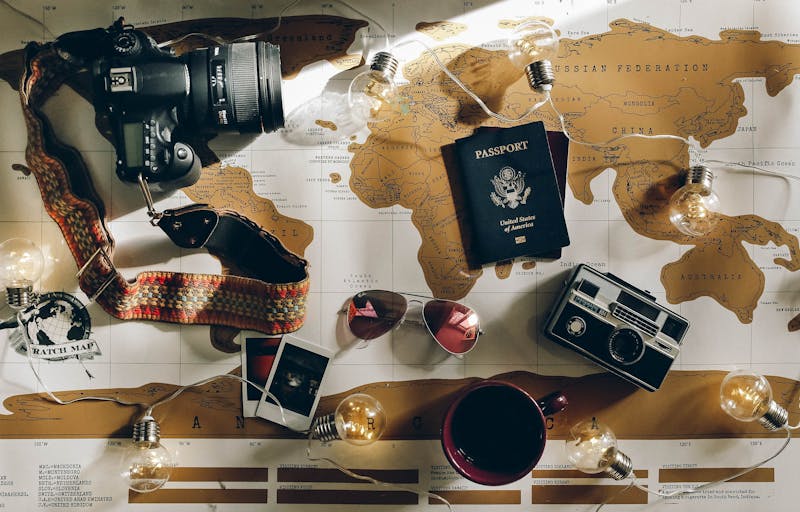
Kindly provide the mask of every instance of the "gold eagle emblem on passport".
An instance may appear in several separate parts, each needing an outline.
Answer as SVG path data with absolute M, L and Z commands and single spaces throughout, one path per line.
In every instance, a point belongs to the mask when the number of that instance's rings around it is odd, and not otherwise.
M 531 192 L 531 187 L 525 187 L 525 173 L 517 170 L 509 166 L 505 166 L 494 176 L 490 180 L 495 190 L 490 193 L 490 198 L 495 205 L 504 208 L 516 209 L 520 204 L 525 204 Z

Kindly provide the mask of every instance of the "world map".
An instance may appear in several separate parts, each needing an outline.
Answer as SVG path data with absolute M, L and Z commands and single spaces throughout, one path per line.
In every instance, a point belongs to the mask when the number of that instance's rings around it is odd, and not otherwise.
M 715 40 L 695 36 L 681 37 L 647 24 L 622 19 L 611 22 L 609 31 L 576 39 L 563 38 L 553 64 L 557 80 L 551 95 L 572 138 L 599 144 L 629 134 L 670 134 L 695 140 L 699 150 L 734 134 L 746 110 L 741 78 L 763 78 L 767 93 L 772 97 L 791 84 L 800 67 L 800 45 L 762 39 L 756 31 L 726 30 Z M 461 89 L 448 79 L 430 55 L 424 52 L 403 66 L 402 111 L 383 109 L 363 143 L 351 143 L 350 189 L 370 208 L 406 207 L 422 240 L 416 258 L 434 296 L 453 299 L 464 297 L 484 272 L 468 266 L 441 147 L 472 133 L 477 126 L 504 126 L 484 113 Z M 756 215 L 724 215 L 711 235 L 697 239 L 680 234 L 668 221 L 667 206 L 671 194 L 680 186 L 681 170 L 689 166 L 690 147 L 678 140 L 630 138 L 602 147 L 571 143 L 567 182 L 575 198 L 585 204 L 593 203 L 592 181 L 613 169 L 612 195 L 629 226 L 641 236 L 689 247 L 678 260 L 666 264 L 660 272 L 669 303 L 679 303 L 707 295 L 735 314 L 741 322 L 749 323 L 764 289 L 765 277 L 742 243 L 785 247 L 773 263 L 792 272 L 800 267 L 797 238 L 777 223 Z M 417 23 L 416 31 L 438 42 L 432 51 L 494 110 L 513 118 L 542 99 L 528 88 L 521 71 L 510 64 L 504 50 L 445 43 L 466 29 L 465 25 L 439 21 Z M 198 146 L 205 163 L 203 179 L 185 192 L 191 199 L 243 212 L 280 237 L 291 250 L 302 255 L 314 237 L 309 224 L 280 213 L 273 202 L 256 194 L 247 169 L 216 164 L 213 153 Z M 329 16 L 290 17 L 269 37 L 281 44 L 284 79 L 292 80 L 302 67 L 319 59 L 310 59 L 307 44 L 319 46 L 322 57 L 340 69 L 352 68 L 364 61 L 346 51 L 364 22 Z M 202 27 L 227 37 L 237 37 L 265 19 L 203 22 Z M 20 50 L 0 55 L 0 75 L 14 86 L 22 66 Z M 156 40 L 169 39 L 191 28 L 185 22 L 147 27 Z M 546 106 L 521 122 L 544 121 L 549 130 L 562 130 L 561 120 Z M 511 261 L 496 264 L 495 275 L 503 280 L 511 275 Z M 498 27 L 511 32 L 520 20 L 501 20 Z M 319 119 L 319 129 L 335 131 L 334 121 Z M 297 34 L 323 34 L 317 41 L 303 41 Z M 194 43 L 178 49 L 178 54 L 198 45 Z M 340 180 L 339 173 L 331 173 L 331 182 Z M 535 264 L 527 260 L 521 264 L 527 269 Z M 69 84 L 87 97 L 78 84 Z
M 695 139 L 701 148 L 735 133 L 739 119 L 745 115 L 743 87 L 736 79 L 747 77 L 764 77 L 768 94 L 773 97 L 792 82 L 800 67 L 800 46 L 776 41 L 765 41 L 754 31 L 723 31 L 718 41 L 696 36 L 682 37 L 646 24 L 617 19 L 607 32 L 578 39 L 562 39 L 553 66 L 557 81 L 552 90 L 553 101 L 562 114 L 571 137 L 599 144 L 632 133 L 648 135 L 669 134 Z M 352 144 L 350 187 L 363 202 L 375 209 L 398 205 L 412 210 L 411 218 L 422 238 L 417 258 L 433 294 L 448 299 L 466 295 L 483 272 L 467 267 L 457 220 L 457 208 L 452 198 L 440 148 L 470 134 L 478 126 L 503 126 L 485 114 L 462 90 L 445 77 L 433 59 L 425 53 L 402 69 L 409 83 L 401 88 L 408 111 L 401 115 L 389 111 L 369 126 L 371 134 L 363 144 Z M 611 168 L 616 172 L 612 187 L 613 196 L 629 225 L 641 236 L 693 247 L 660 271 L 669 302 L 677 303 L 708 295 L 745 322 L 750 323 L 766 278 L 741 242 L 762 245 L 772 242 L 787 249 L 786 257 L 776 257 L 774 263 L 794 272 L 800 267 L 797 238 L 777 223 L 755 215 L 725 216 L 709 236 L 697 239 L 681 234 L 668 222 L 668 199 L 680 185 L 681 170 L 689 167 L 689 146 L 678 140 L 628 138 L 600 148 L 571 143 L 567 182 L 576 199 L 589 205 L 594 199 L 590 186 L 593 180 Z M 511 66 L 503 51 L 452 44 L 435 47 L 436 55 L 491 107 L 510 117 L 519 116 L 542 98 L 529 90 L 521 71 Z M 543 107 L 523 122 L 542 120 L 550 130 L 561 130 L 561 122 L 553 111 Z M 501 27 L 512 29 L 518 21 L 501 21 Z
M 560 261 L 543 264 L 528 258 L 483 269 L 468 268 L 458 222 L 463 205 L 453 199 L 440 148 L 470 134 L 479 126 L 499 126 L 443 74 L 428 53 L 415 46 L 402 70 L 402 111 L 384 110 L 357 138 L 341 140 L 333 119 L 316 119 L 316 126 L 326 140 L 339 142 L 291 149 L 281 134 L 264 135 L 252 150 L 230 141 L 213 141 L 221 151 L 197 148 L 205 161 L 201 180 L 164 205 L 199 201 L 244 213 L 310 260 L 315 301 L 301 335 L 329 346 L 341 342 L 338 303 L 350 289 L 366 286 L 429 286 L 432 295 L 455 298 L 467 295 L 486 320 L 484 344 L 462 362 L 426 365 L 404 360 L 398 338 L 366 350 L 343 352 L 334 366 L 335 375 L 317 411 L 326 414 L 354 389 L 372 393 L 394 413 L 382 452 L 374 451 L 375 468 L 407 470 L 409 466 L 436 491 L 449 465 L 437 456 L 443 410 L 458 390 L 480 377 L 498 376 L 529 389 L 534 397 L 567 388 L 574 399 L 566 413 L 554 417 L 547 464 L 564 462 L 560 442 L 578 418 L 600 415 L 612 421 L 622 445 L 631 447 L 650 488 L 661 487 L 660 473 L 672 461 L 689 469 L 720 470 L 709 465 L 742 466 L 781 441 L 755 423 L 732 422 L 716 404 L 722 372 L 702 369 L 749 362 L 784 376 L 769 377 L 779 403 L 790 403 L 797 388 L 796 338 L 775 336 L 771 321 L 784 315 L 797 297 L 773 286 L 778 275 L 798 268 L 797 222 L 744 207 L 722 210 L 722 221 L 714 233 L 702 240 L 684 237 L 666 219 L 667 199 L 679 187 L 681 173 L 691 162 L 704 161 L 721 142 L 747 129 L 754 89 L 766 91 L 759 106 L 780 120 L 787 90 L 796 84 L 799 45 L 768 41 L 776 24 L 736 23 L 761 28 L 763 33 L 729 30 L 718 35 L 718 21 L 673 23 L 669 31 L 619 18 L 635 16 L 640 3 L 606 9 L 606 2 L 578 20 L 549 9 L 559 26 L 580 29 L 566 34 L 558 54 L 553 102 L 563 114 L 570 136 L 583 141 L 604 142 L 632 133 L 668 133 L 692 139 L 692 148 L 676 140 L 625 139 L 602 148 L 570 146 L 568 213 L 602 212 L 603 232 L 610 223 L 605 210 L 623 218 L 613 219 L 625 240 L 669 249 L 647 257 L 646 271 L 650 279 L 660 275 L 670 302 L 712 298 L 694 311 L 696 337 L 682 349 L 681 368 L 672 370 L 658 395 L 632 391 L 624 381 L 609 373 L 564 377 L 587 369 L 538 338 L 532 308 L 538 315 L 551 291 L 536 277 L 549 268 L 559 271 L 589 252 L 589 263 L 603 263 L 604 247 L 588 252 L 582 229 L 593 222 L 574 218 L 573 243 Z M 290 481 L 274 475 L 295 468 L 325 472 L 328 467 L 308 468 L 306 437 L 287 439 L 287 431 L 267 421 L 244 419 L 240 411 L 242 390 L 238 380 L 220 379 L 183 393 L 156 412 L 169 448 L 178 447 L 182 475 L 202 475 L 214 492 L 240 497 L 244 492 L 263 492 L 251 510 L 278 503 L 282 493 L 329 491 L 329 482 Z M 1 499 L 11 509 L 31 508 L 41 491 L 39 465 L 68 462 L 82 465 L 81 476 L 91 482 L 77 490 L 112 500 L 114 510 L 136 509 L 143 501 L 120 486 L 104 462 L 120 453 L 136 410 L 105 401 L 59 406 L 44 395 L 29 375 L 26 382 L 7 361 L 6 414 L 0 415 L 11 452 L 30 454 L 5 466 L 3 475 L 26 495 Z M 238 358 L 221 355 L 202 344 L 205 330 L 162 324 L 154 326 L 96 318 L 98 340 L 79 340 L 79 345 L 109 350 L 95 361 L 84 361 L 88 381 L 77 364 L 39 364 L 49 385 L 64 401 L 93 395 L 149 405 L 179 390 L 178 385 L 213 373 L 237 373 Z M 451 15 L 461 23 L 437 20 L 452 17 L 440 4 L 409 14 L 398 8 L 397 38 L 419 38 L 494 109 L 510 117 L 541 100 L 493 40 L 478 46 L 478 39 L 487 25 L 509 34 L 519 22 L 497 18 L 514 12 L 478 6 L 467 16 Z M 358 39 L 381 42 L 372 22 L 327 15 L 287 16 L 272 35 L 281 45 L 285 91 L 306 87 L 310 93 L 286 97 L 286 114 L 332 76 L 344 85 L 365 64 Z M 163 14 L 167 6 L 126 7 L 132 23 L 145 26 L 160 41 L 195 30 L 235 37 L 277 27 L 276 18 L 256 18 L 279 9 L 253 10 L 253 19 L 166 22 L 183 18 Z M 759 499 L 776 510 L 791 510 L 791 493 L 781 492 L 794 467 L 786 455 L 764 470 L 776 475 L 771 481 L 737 482 L 730 493 L 705 495 L 698 509 L 716 509 L 718 502 L 734 508 L 745 485 L 754 491 L 740 507 Z M 525 478 L 516 489 L 518 506 L 489 502 L 495 490 L 459 489 L 445 496 L 454 503 L 481 491 L 486 510 L 528 509 L 549 487 L 558 488 L 567 508 L 594 490 L 575 479 L 569 486 Z M 342 229 L 330 224 L 356 221 L 375 234 L 387 224 L 400 235 L 374 251 L 391 256 L 400 271 L 380 273 L 388 264 L 349 258 L 361 248 L 342 236 L 336 245 L 346 256 L 323 251 Z M 140 212 L 128 212 L 119 187 L 100 181 L 103 192 L 114 192 L 110 221 L 116 225 L 120 249 L 145 239 L 131 220 L 144 224 L 144 212 L 134 190 L 129 204 Z M 216 485 L 234 471 L 269 475 L 269 490 Z M 21 50 L 0 56 L 0 75 L 14 85 L 22 71 Z M 77 145 L 93 163 L 92 169 L 113 163 L 110 145 Z M 194 481 L 184 488 L 179 477 L 170 484 L 185 500 L 207 501 L 207 490 Z M 547 105 L 521 123 L 543 120 L 549 130 L 561 130 L 561 121 Z M 202 11 L 196 2 L 194 16 L 242 15 L 233 4 Z M 10 178 L 6 198 L 33 185 L 21 175 Z M 736 317 L 719 336 L 706 337 L 716 320 Z M 341 495 L 359 496 L 364 484 L 335 484 Z M 636 268 L 635 254 L 625 254 L 606 262 Z M 193 269 L 199 258 L 194 254 L 180 254 L 181 270 Z M 665 22 L 667 5 L 646 6 L 659 14 L 645 19 Z M 61 242 L 45 218 L 41 235 L 52 242 Z M 137 266 L 144 251 L 117 254 Z M 355 453 L 343 463 L 356 469 L 364 457 Z M 781 178 L 753 178 L 753 182 L 786 185 Z M 41 352 L 60 349 L 68 343 L 36 346 Z M 724 186 L 730 176 L 714 168 L 718 183 Z M 334 153 L 330 160 L 293 154 Z M 65 26 L 90 22 L 63 16 Z M 179 52 L 205 43 L 188 39 Z M 72 261 L 59 262 L 72 280 Z M 683 22 L 699 11 L 682 8 Z M 324 203 L 333 189 L 342 201 Z M 85 113 L 92 104 L 77 104 L 74 112 Z M 61 322 L 59 336 L 76 324 Z M 708 37 L 678 37 L 693 30 Z M 237 349 L 235 332 L 223 333 Z M 308 208 L 321 195 L 323 207 Z M 238 271 L 222 261 L 223 273 Z M 324 504 L 309 503 L 305 508 L 324 509 Z

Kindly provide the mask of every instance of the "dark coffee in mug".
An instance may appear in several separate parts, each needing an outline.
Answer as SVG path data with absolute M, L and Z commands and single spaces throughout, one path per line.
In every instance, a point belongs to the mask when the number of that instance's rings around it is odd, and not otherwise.
M 456 471 L 471 481 L 484 485 L 504 485 L 525 477 L 537 464 L 544 450 L 546 441 L 546 429 L 545 416 L 559 412 L 567 406 L 567 398 L 559 391 L 553 392 L 540 399 L 535 399 L 525 389 L 509 382 L 489 379 L 475 382 L 463 389 L 449 405 L 442 420 L 441 441 L 445 456 Z
M 459 452 L 469 463 L 486 471 L 501 473 L 514 473 L 526 470 L 533 460 L 537 459 L 544 441 L 545 433 L 539 410 L 532 406 L 530 397 L 515 388 L 495 386 L 476 389 L 464 398 L 453 413 L 452 426 L 453 441 Z

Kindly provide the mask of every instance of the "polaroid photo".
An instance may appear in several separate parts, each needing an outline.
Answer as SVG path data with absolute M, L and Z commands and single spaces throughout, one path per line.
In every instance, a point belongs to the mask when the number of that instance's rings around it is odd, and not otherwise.
M 334 354 L 331 350 L 290 335 L 283 335 L 278 351 L 267 380 L 267 390 L 279 401 L 280 407 L 268 395 L 264 396 L 257 410 L 257 415 L 265 419 L 279 423 L 298 431 L 307 430 L 311 425 L 321 394 L 327 372 Z
M 266 383 L 281 341 L 281 336 L 268 337 L 261 333 L 250 331 L 243 331 L 239 336 L 240 340 L 242 365 L 241 364 L 242 378 L 266 388 Z M 262 399 L 263 392 L 253 385 L 242 382 L 242 403 L 243 417 L 255 417 L 257 409 Z

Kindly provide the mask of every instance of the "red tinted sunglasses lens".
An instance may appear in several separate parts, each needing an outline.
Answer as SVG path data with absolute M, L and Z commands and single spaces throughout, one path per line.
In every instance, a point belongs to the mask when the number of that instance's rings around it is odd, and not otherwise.
M 348 309 L 348 325 L 352 333 L 360 339 L 369 340 L 379 337 L 388 332 L 401 321 L 406 311 L 407 305 L 405 298 L 398 294 L 393 292 L 378 290 L 359 292 L 351 298 Z
M 426 303 L 423 309 L 423 317 L 428 328 L 435 339 L 444 349 L 453 354 L 464 354 L 473 348 L 477 340 L 479 332 L 479 323 L 477 313 L 465 306 L 455 302 L 435 299 Z

